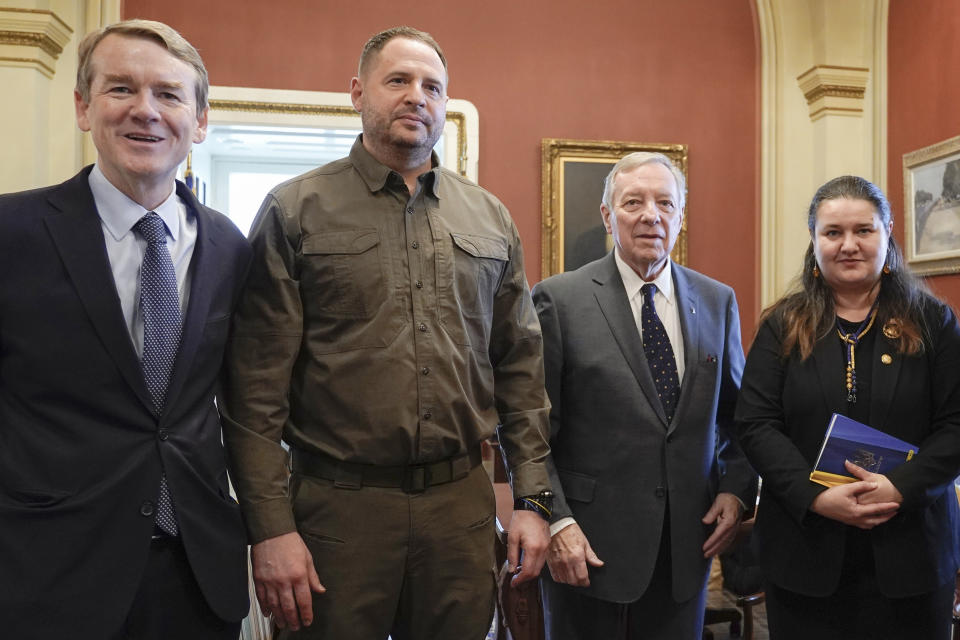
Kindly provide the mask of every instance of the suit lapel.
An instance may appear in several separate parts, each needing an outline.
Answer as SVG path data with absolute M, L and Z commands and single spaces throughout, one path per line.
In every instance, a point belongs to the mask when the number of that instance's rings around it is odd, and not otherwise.
M 825 403 L 825 408 L 827 415 L 833 414 L 835 407 L 845 406 L 846 400 L 846 391 L 839 381 L 843 380 L 842 373 L 845 369 L 842 351 L 835 329 L 831 328 L 830 332 L 816 343 L 811 357 L 817 370 L 817 376 Z
M 213 221 L 204 207 L 200 205 L 193 193 L 178 181 L 176 186 L 177 194 L 194 214 L 197 225 L 197 236 L 190 266 L 190 289 L 188 306 L 182 330 L 181 339 L 177 357 L 167 392 L 165 404 L 167 408 L 173 406 L 183 386 L 192 365 L 194 356 L 200 345 L 216 283 L 221 281 L 218 274 L 222 266 L 213 229 Z
M 89 167 L 65 184 L 48 198 L 55 212 L 45 217 L 44 221 L 63 262 L 65 268 L 100 339 L 130 386 L 146 407 L 152 412 L 152 404 L 144 379 L 141 365 L 137 357 L 123 314 L 106 250 L 102 227 L 88 183 Z
M 873 361 L 870 365 L 872 369 L 873 388 L 871 392 L 870 421 L 870 426 L 886 431 L 885 426 L 891 403 L 903 360 L 902 354 L 898 353 L 896 343 L 886 337 L 880 328 L 876 327 L 879 332 L 876 340 Z M 884 364 L 883 359 L 884 354 L 890 356 L 890 364 Z
M 697 311 L 700 301 L 698 292 L 689 282 L 682 268 L 673 263 L 672 267 L 673 279 L 684 347 L 684 378 L 681 382 L 680 395 L 674 417 L 679 416 L 684 403 L 688 401 L 691 391 L 694 387 L 694 378 L 697 374 L 700 349 L 700 329 Z M 671 425 L 670 430 L 679 422 L 675 420 Z
M 598 273 L 593 277 L 595 298 L 615 340 L 634 376 L 652 408 L 666 427 L 666 417 L 644 354 L 642 342 L 630 304 L 612 252 L 600 263 Z

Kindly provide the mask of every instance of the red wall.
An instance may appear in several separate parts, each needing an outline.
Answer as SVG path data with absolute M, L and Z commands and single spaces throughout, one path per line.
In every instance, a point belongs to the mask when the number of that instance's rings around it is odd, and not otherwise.
M 960 5 L 954 0 L 891 0 L 889 14 L 888 45 L 888 196 L 897 217 L 895 221 L 897 239 L 903 242 L 903 155 L 910 152 L 960 134 L 960 84 L 957 80 L 960 69 Z M 956 307 L 960 307 L 960 275 L 931 276 L 927 281 L 937 294 Z
M 352 3 L 293 0 L 278 2 L 238 2 L 234 0 L 124 0 L 124 16 L 157 19 L 176 27 L 201 51 L 214 85 L 331 91 L 346 91 L 364 41 L 378 30 L 406 23 L 433 33 L 444 49 L 450 64 L 450 96 L 471 100 L 480 112 L 480 182 L 504 201 L 515 218 L 525 245 L 530 282 L 540 280 L 540 140 L 547 137 L 689 144 L 689 265 L 735 287 L 742 309 L 745 334 L 749 343 L 759 302 L 759 51 L 752 0 L 648 0 L 583 2 L 579 0 L 450 2 L 438 0 L 404 3 L 379 0 Z

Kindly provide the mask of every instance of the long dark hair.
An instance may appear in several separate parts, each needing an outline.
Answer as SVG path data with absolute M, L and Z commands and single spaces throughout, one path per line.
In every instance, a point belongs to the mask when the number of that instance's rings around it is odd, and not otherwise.
M 822 277 L 817 277 L 815 270 L 816 264 L 812 239 L 804 256 L 802 272 L 787 294 L 762 313 L 761 322 L 773 314 L 779 319 L 782 329 L 782 356 L 787 357 L 796 347 L 802 359 L 809 357 L 816 342 L 832 330 L 835 322 L 834 294 Z M 920 279 L 906 265 L 899 247 L 891 234 L 887 247 L 885 268 L 882 273 L 877 302 L 878 311 L 876 322 L 877 326 L 894 329 L 893 334 L 899 334 L 897 351 L 913 355 L 922 351 L 925 326 L 922 310 L 929 291 Z M 873 205 L 883 225 L 889 224 L 893 218 L 888 200 L 876 185 L 860 177 L 847 175 L 830 180 L 819 188 L 811 201 L 807 216 L 808 228 L 813 235 L 817 212 L 823 201 L 841 198 L 864 200 Z

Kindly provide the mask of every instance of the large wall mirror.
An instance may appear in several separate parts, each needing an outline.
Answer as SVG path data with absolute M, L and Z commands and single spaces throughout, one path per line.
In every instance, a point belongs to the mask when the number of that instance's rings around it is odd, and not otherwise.
M 189 163 L 192 186 L 202 202 L 229 215 L 243 232 L 247 232 L 266 193 L 277 184 L 333 160 L 346 156 L 361 128 L 360 116 L 354 111 L 348 93 L 294 91 L 212 86 L 210 90 L 209 128 L 206 142 L 193 147 Z M 445 127 L 436 148 L 442 165 L 476 182 L 478 178 L 478 114 L 473 104 L 466 100 L 452 99 L 448 103 Z M 181 168 L 181 177 L 187 176 L 187 162 Z

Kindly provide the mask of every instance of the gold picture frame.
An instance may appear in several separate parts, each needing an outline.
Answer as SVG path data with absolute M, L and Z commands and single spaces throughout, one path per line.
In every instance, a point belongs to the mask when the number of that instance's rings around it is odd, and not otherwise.
M 928 275 L 960 272 L 960 136 L 958 136 L 903 155 L 904 226 L 905 230 L 905 256 L 908 264 L 917 274 Z
M 664 153 L 688 178 L 688 150 L 685 144 L 647 143 L 575 140 L 548 138 L 542 140 L 542 213 L 541 274 L 543 278 L 574 268 L 607 254 L 611 246 L 609 236 L 603 227 L 600 210 L 603 188 L 603 179 L 616 162 L 626 154 L 639 151 Z M 689 215 L 689 200 L 688 196 L 680 233 L 671 255 L 672 259 L 679 264 L 687 264 L 687 227 Z

